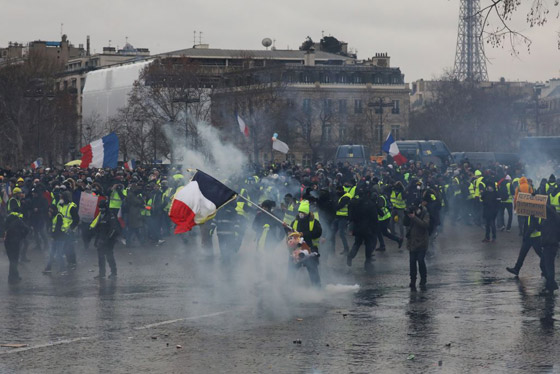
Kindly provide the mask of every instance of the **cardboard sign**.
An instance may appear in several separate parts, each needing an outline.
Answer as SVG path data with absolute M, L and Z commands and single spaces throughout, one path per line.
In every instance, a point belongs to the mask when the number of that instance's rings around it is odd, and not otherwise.
M 517 198 L 516 207 L 516 214 L 520 216 L 534 216 L 540 218 L 546 219 L 546 207 L 548 196 L 546 195 L 532 195 L 528 193 L 519 193 Z
M 82 192 L 80 196 L 80 200 L 78 212 L 81 221 L 86 222 L 91 222 L 94 220 L 98 204 L 99 197 L 90 193 Z

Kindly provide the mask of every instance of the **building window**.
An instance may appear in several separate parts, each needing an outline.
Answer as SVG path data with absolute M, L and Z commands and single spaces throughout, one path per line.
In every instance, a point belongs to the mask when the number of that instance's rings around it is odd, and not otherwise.
M 330 115 L 332 112 L 333 103 L 332 105 L 332 99 L 324 99 L 323 104 L 324 113 L 328 115 Z
M 288 153 L 286 156 L 286 160 L 291 164 L 295 164 L 295 155 L 292 153 Z
M 393 136 L 394 139 L 397 140 L 401 138 L 400 133 L 400 126 L 398 125 L 392 125 L 391 128 L 391 132 Z
M 357 75 L 355 75 L 354 78 L 354 83 L 356 84 L 360 84 L 362 83 L 362 79 L 361 76 Z
M 341 74 L 339 77 L 339 82 L 345 84 L 343 83 L 348 83 L 348 79 L 346 75 L 345 74 Z
M 395 114 L 399 114 L 400 112 L 400 101 L 398 100 L 392 100 L 393 107 L 392 108 L 392 113 Z
M 355 99 L 355 106 L 354 111 L 356 114 L 361 113 L 362 113 L 363 108 L 362 105 L 362 100 L 360 99 Z
M 332 140 L 332 128 L 330 124 L 325 124 L 323 128 L 324 141 L 328 143 L 330 143 Z
M 339 142 L 342 143 L 346 140 L 347 133 L 347 129 L 346 124 L 342 123 L 340 123 L 339 128 Z
M 303 104 L 302 108 L 305 113 L 310 113 L 311 111 L 311 99 L 307 98 L 306 98 L 304 99 L 303 100 Z
M 312 162 L 312 159 L 311 154 L 307 153 L 303 155 L 302 162 L 302 166 L 305 167 L 310 167 Z
M 345 99 L 340 99 L 339 102 L 339 113 L 342 114 L 346 114 L 347 112 L 347 100 Z
M 329 83 L 331 82 L 331 78 L 330 78 L 329 74 L 321 74 L 321 82 L 324 83 Z
M 287 100 L 286 98 L 286 103 L 287 107 L 295 107 L 295 103 L 294 99 L 290 98 L 288 98 Z

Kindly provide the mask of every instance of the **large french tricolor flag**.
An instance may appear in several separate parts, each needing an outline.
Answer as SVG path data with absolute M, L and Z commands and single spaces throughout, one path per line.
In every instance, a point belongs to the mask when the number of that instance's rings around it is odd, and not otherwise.
M 80 167 L 83 168 L 116 168 L 118 163 L 119 143 L 118 137 L 114 132 L 108 135 L 87 145 L 80 149 L 82 155 Z
M 214 217 L 218 209 L 236 197 L 236 192 L 232 190 L 204 172 L 197 171 L 189 183 L 176 194 L 172 203 L 169 213 L 170 219 L 177 225 L 174 232 L 178 234 L 190 231 L 196 224 L 201 224 Z
M 407 161 L 406 157 L 401 154 L 400 152 L 397 144 L 393 137 L 391 132 L 390 132 L 387 138 L 382 147 L 383 151 L 384 151 L 390 155 L 393 159 L 399 166 L 405 164 Z
M 38 159 L 31 164 L 31 168 L 34 170 L 40 167 L 42 163 L 41 164 L 41 160 L 40 158 Z

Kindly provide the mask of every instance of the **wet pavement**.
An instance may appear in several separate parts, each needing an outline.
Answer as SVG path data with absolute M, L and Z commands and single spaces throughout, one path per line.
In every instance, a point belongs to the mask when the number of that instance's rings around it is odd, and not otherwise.
M 161 247 L 116 249 L 119 279 L 99 281 L 93 279 L 97 271 L 95 251 L 78 249 L 78 269 L 66 276 L 43 276 L 44 254 L 30 249 L 32 262 L 19 266 L 23 282 L 14 286 L 7 285 L 8 258 L 0 255 L 0 343 L 26 343 L 24 348 L 0 348 L 0 373 L 22 372 L 27 373 L 266 373 L 403 373 L 416 372 L 471 373 L 560 373 L 560 338 L 557 297 L 541 296 L 542 285 L 537 256 L 530 252 L 518 280 L 506 272 L 505 267 L 514 264 L 521 243 L 515 229 L 510 233 L 498 233 L 498 242 L 489 244 L 480 243 L 484 232 L 479 228 L 447 227 L 438 238 L 435 253 L 428 261 L 428 287 L 426 291 L 411 292 L 408 287 L 408 254 L 391 243 L 385 253 L 376 253 L 373 274 L 366 274 L 363 268 L 363 248 L 350 269 L 342 255 L 321 256 L 322 290 L 310 289 L 306 275 L 298 272 L 294 284 L 286 281 L 286 250 L 281 246 L 266 253 L 254 253 L 248 239 L 234 264 L 222 265 L 217 252 L 203 251 L 196 245 L 185 246 L 174 237 Z

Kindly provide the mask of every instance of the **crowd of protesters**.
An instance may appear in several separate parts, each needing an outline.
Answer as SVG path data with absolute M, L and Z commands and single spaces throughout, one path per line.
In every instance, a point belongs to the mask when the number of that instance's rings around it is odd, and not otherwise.
M 554 261 L 558 245 L 558 219 L 560 189 L 553 174 L 533 185 L 519 165 L 473 165 L 466 160 L 459 165 L 423 165 L 417 162 L 356 165 L 327 162 L 303 167 L 284 162 L 258 167 L 251 167 L 223 182 L 239 193 L 240 197 L 218 210 L 215 218 L 200 228 L 201 245 L 211 245 L 211 237 L 216 232 L 223 261 L 229 262 L 240 248 L 249 229 L 255 233 L 255 249 L 262 250 L 275 246 L 293 231 L 300 233 L 298 240 L 309 248 L 307 258 L 297 265 L 307 267 L 312 284 L 320 285 L 318 267 L 320 258 L 341 254 L 350 267 L 361 246 L 365 246 L 365 270 L 371 271 L 374 251 L 385 251 L 387 239 L 399 248 L 405 243 L 409 252 L 410 286 L 414 291 L 419 274 L 419 287 L 425 287 L 427 282 L 426 256 L 433 252 L 435 240 L 445 224 L 477 225 L 484 228 L 483 243 L 493 243 L 497 238 L 497 231 L 511 231 L 515 204 L 519 192 L 549 195 L 546 219 L 518 216 L 518 232 L 523 241 L 516 265 L 508 270 L 517 276 L 530 247 L 539 255 L 547 290 L 551 292 L 558 288 L 554 278 Z M 92 242 L 99 253 L 99 278 L 105 277 L 105 261 L 109 266 L 112 278 L 118 274 L 112 250 L 119 239 L 126 246 L 148 245 L 159 246 L 173 229 L 168 214 L 174 194 L 188 182 L 188 171 L 173 167 L 139 168 L 132 170 L 118 169 L 43 168 L 19 171 L 1 170 L 2 207 L 0 211 L 5 244 L 10 262 L 9 283 L 21 281 L 16 263 L 28 261 L 27 252 L 30 247 L 49 252 L 44 274 L 71 272 L 77 265 L 75 245 L 80 244 L 87 250 Z M 79 213 L 83 193 L 100 197 L 99 214 L 86 220 Z M 354 243 L 348 243 L 349 235 L 353 235 Z

